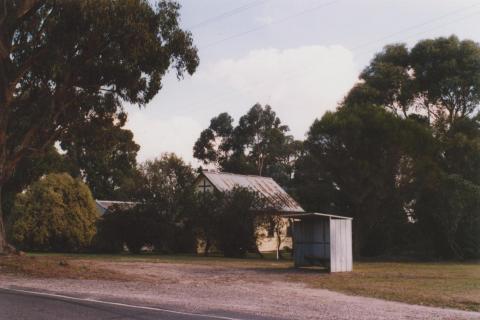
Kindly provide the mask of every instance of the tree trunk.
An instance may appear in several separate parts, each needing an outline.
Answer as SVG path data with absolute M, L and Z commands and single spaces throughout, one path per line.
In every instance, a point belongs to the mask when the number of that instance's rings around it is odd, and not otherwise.
M 209 256 L 209 251 L 211 246 L 210 241 L 210 240 L 211 239 L 207 238 L 205 243 L 205 247 L 204 256 L 207 256 L 205 257 Z
M 8 249 L 7 249 L 8 247 L 6 239 L 6 233 L 2 213 L 0 208 L 0 254 L 6 254 Z
M 276 261 L 277 260 L 283 259 L 283 257 L 280 250 L 281 250 L 282 239 L 281 236 L 281 231 L 277 231 L 276 233 L 277 237 L 276 257 Z
M 6 231 L 3 212 L 3 205 L 2 198 L 1 193 L 2 195 L 2 189 L 0 185 L 0 254 L 9 254 L 15 251 L 13 247 L 7 243 Z
M 2 194 L 2 187 L 0 184 L 0 255 L 17 254 L 21 254 L 21 252 L 17 250 L 14 246 L 8 243 L 6 229 L 4 217 L 3 207 Z
M 3 219 L 4 219 L 3 214 L 3 209 L 1 193 L 2 193 L 2 189 L 0 187 L 0 254 L 4 253 L 5 251 L 7 242 L 6 241 L 6 234 L 5 227 Z

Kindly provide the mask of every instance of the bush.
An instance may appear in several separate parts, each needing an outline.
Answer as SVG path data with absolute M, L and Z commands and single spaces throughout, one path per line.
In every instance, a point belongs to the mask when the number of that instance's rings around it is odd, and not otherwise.
M 177 253 L 190 253 L 196 251 L 196 239 L 193 233 L 193 228 L 187 212 L 190 212 L 190 208 L 193 201 L 193 188 L 194 176 L 192 168 L 180 158 L 173 154 L 163 154 L 160 158 L 143 163 L 139 169 L 139 178 L 141 182 L 137 187 L 137 198 L 143 203 L 131 208 L 124 210 L 117 208 L 104 215 L 99 224 L 99 234 L 96 241 L 96 248 L 100 251 L 106 251 L 117 252 L 122 250 L 125 243 L 131 252 L 138 253 L 144 245 L 152 246 L 156 252 Z
M 122 251 L 125 244 L 131 253 L 139 253 L 144 245 L 151 245 L 154 240 L 153 237 L 157 232 L 159 222 L 151 207 L 141 204 L 131 208 L 113 208 L 103 215 L 98 225 L 98 233 L 95 246 L 98 251 L 117 253 Z
M 261 208 L 261 202 L 257 194 L 245 188 L 236 188 L 231 191 L 218 195 L 218 200 L 217 205 L 219 213 L 214 215 L 215 219 L 212 232 L 213 241 L 216 247 L 227 257 L 244 257 L 248 251 L 256 248 L 257 236 L 257 229 L 256 216 L 254 210 Z
M 416 216 L 419 220 L 419 225 L 423 236 L 431 242 L 431 246 L 436 256 L 443 258 L 468 259 L 478 259 L 480 255 L 480 187 L 465 179 L 458 175 L 451 175 L 441 174 L 423 190 L 421 195 L 418 199 L 416 206 Z
M 10 222 L 10 228 L 11 238 L 17 247 L 24 250 L 69 252 L 85 250 L 89 246 L 96 232 L 97 211 L 95 203 L 89 188 L 81 181 L 63 172 L 63 174 L 52 174 L 45 176 L 33 184 L 23 193 L 17 196 L 14 205 L 13 212 Z
M 122 208 L 116 208 L 106 213 L 101 219 L 98 226 L 99 231 L 95 243 L 95 250 L 102 252 L 106 252 L 117 253 L 123 250 L 125 244 L 131 253 L 140 253 L 143 246 L 153 246 L 155 251 L 165 253 L 190 253 L 195 252 L 196 246 L 196 240 L 190 226 L 174 222 L 167 213 L 161 210 L 162 207 L 155 203 L 149 203 L 147 204 L 140 204 L 128 209 Z

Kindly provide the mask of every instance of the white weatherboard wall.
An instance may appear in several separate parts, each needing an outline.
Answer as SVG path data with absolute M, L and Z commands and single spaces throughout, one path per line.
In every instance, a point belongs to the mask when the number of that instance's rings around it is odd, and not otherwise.
M 330 218 L 330 270 L 332 272 L 345 272 L 352 271 L 352 220 L 348 219 L 340 219 Z

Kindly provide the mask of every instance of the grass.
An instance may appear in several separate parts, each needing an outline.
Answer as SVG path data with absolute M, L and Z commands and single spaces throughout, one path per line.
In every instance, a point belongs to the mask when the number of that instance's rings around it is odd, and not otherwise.
M 354 271 L 350 273 L 341 273 L 321 275 L 313 275 L 307 271 L 297 274 L 289 275 L 289 280 L 302 282 L 312 287 L 332 290 L 350 294 L 403 302 L 414 304 L 444 307 L 480 312 L 480 263 L 423 263 L 407 262 L 403 263 L 385 262 L 360 262 L 354 264 Z
M 0 256 L 0 273 L 5 273 L 30 277 L 39 278 L 53 278 L 76 279 L 101 280 L 120 280 L 125 281 L 130 280 L 124 275 L 117 272 L 100 268 L 95 268 L 85 263 L 75 263 L 69 258 L 58 255 L 56 256 Z
M 207 257 L 202 255 L 190 254 L 168 255 L 146 253 L 134 255 L 125 253 L 126 254 L 73 254 L 51 253 L 28 253 L 28 256 L 37 257 L 56 257 L 60 259 L 79 260 L 97 260 L 102 261 L 135 262 L 172 263 L 190 264 L 238 268 L 277 268 L 286 269 L 292 265 L 291 260 L 287 259 L 279 261 L 275 260 L 275 253 L 266 253 L 262 260 L 258 255 L 250 254 L 245 258 L 227 258 L 220 255 L 211 255 Z
M 92 260 L 116 262 L 138 262 L 171 263 L 202 265 L 217 267 L 240 268 L 262 271 L 259 275 L 267 277 L 273 274 L 282 277 L 287 281 L 303 283 L 310 287 L 327 289 L 353 295 L 357 295 L 415 304 L 454 308 L 480 312 L 480 263 L 428 262 L 355 262 L 353 272 L 328 274 L 317 269 L 293 269 L 291 260 L 275 261 L 273 253 L 260 260 L 257 256 L 250 256 L 245 259 L 233 259 L 216 256 L 204 257 L 193 255 L 159 255 L 153 254 L 131 255 L 126 254 L 116 255 L 84 254 L 29 254 L 24 257 L 0 258 L 0 272 L 4 271 L 36 277 L 58 277 L 83 279 L 130 280 L 122 274 L 89 266 L 88 261 Z

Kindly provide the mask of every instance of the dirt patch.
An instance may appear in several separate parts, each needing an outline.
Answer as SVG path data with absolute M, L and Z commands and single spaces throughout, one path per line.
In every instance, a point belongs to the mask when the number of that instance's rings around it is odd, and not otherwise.
M 165 283 L 191 285 L 198 286 L 216 284 L 238 284 L 251 282 L 268 284 L 277 281 L 285 280 L 284 273 L 267 272 L 265 269 L 247 268 L 240 268 L 214 265 L 212 266 L 201 264 L 197 265 L 193 264 L 173 263 L 137 262 L 125 262 L 95 261 L 77 260 L 78 263 L 84 264 L 89 263 L 91 267 L 107 270 L 111 270 L 117 273 L 122 274 L 137 280 L 152 283 Z

